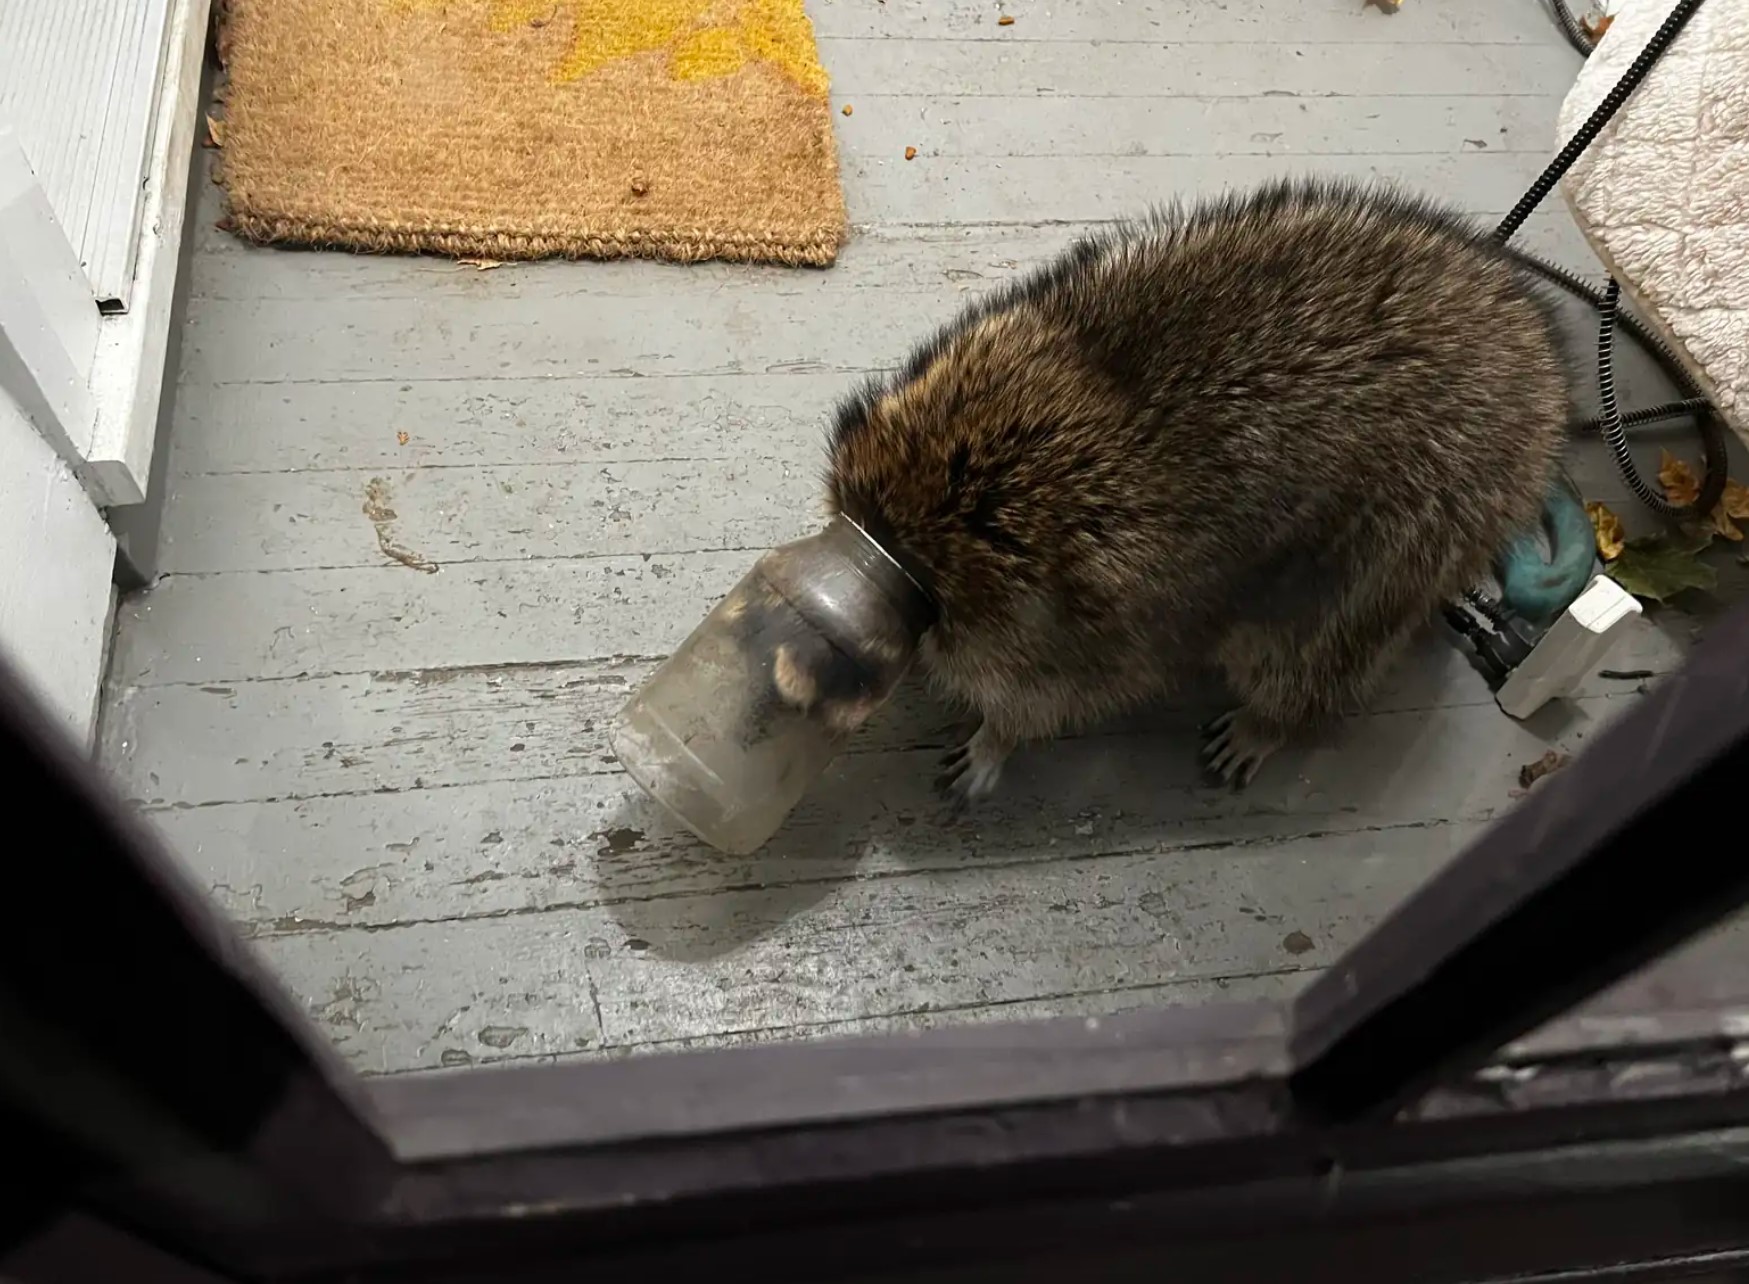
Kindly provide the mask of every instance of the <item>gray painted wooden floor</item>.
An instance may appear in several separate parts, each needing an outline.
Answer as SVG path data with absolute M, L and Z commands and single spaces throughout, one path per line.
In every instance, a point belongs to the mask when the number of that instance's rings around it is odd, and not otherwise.
M 1019 20 L 998 29 L 994 3 L 811 0 L 835 96 L 855 238 L 829 273 L 623 263 L 466 269 L 445 262 L 253 251 L 212 230 L 218 194 L 208 192 L 177 395 L 163 582 L 122 607 L 102 739 L 105 761 L 354 1063 L 372 1072 L 724 1040 L 1279 994 L 1297 987 L 1515 799 L 1517 770 L 1552 745 L 1574 751 L 1635 697 L 1633 684 L 1594 679 L 1572 705 L 1515 725 L 1456 654 L 1430 638 L 1368 715 L 1274 763 L 1242 798 L 1201 787 L 1194 763 L 1198 700 L 1027 756 L 983 815 L 950 825 L 928 790 L 949 720 L 915 692 L 864 735 L 769 851 L 749 860 L 714 856 L 652 811 L 611 761 L 603 728 L 628 691 L 765 547 L 811 528 L 823 423 L 835 398 L 974 296 L 1057 251 L 1081 226 L 1170 197 L 1305 169 L 1395 176 L 1488 216 L 1505 211 L 1541 167 L 1576 60 L 1535 0 L 1416 0 L 1392 17 L 1349 0 L 1095 0 L 1006 6 Z M 1694 621 L 1673 614 L 1611 663 L 1664 672 L 1679 660 Z M 1527 229 L 1527 242 L 1579 267 L 1592 261 L 1554 204 Z

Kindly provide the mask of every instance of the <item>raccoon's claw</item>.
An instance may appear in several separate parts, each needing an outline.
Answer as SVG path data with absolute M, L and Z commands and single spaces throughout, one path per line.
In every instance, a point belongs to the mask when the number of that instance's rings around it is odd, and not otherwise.
M 1206 740 L 1201 756 L 1206 772 L 1216 781 L 1237 790 L 1248 786 L 1262 764 L 1282 743 L 1281 737 L 1259 729 L 1244 709 L 1237 709 L 1214 719 L 1203 728 Z
M 943 755 L 940 761 L 940 771 L 936 778 L 935 785 L 938 792 L 946 793 L 955 790 L 967 770 L 969 759 L 968 746 L 963 744 Z
M 960 815 L 975 801 L 991 794 L 999 781 L 1007 755 L 1006 748 L 992 748 L 992 738 L 981 728 L 970 739 L 944 756 L 941 762 L 942 769 L 936 780 L 937 789 L 949 795 L 952 815 Z
M 1212 738 L 1229 726 L 1239 713 L 1239 709 L 1233 709 L 1221 714 L 1202 724 L 1199 728 L 1199 732 L 1205 740 Z

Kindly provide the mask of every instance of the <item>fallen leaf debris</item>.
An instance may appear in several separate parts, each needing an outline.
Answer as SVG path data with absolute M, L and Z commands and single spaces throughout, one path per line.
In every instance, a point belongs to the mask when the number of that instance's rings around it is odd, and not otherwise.
M 1688 588 L 1710 590 L 1716 586 L 1717 576 L 1714 568 L 1698 560 L 1696 555 L 1710 544 L 1711 536 L 1654 534 L 1627 541 L 1618 557 L 1608 564 L 1607 574 L 1631 594 L 1662 603 Z
M 1749 520 L 1749 487 L 1729 478 L 1719 502 L 1700 524 L 1702 528 L 1733 542 L 1742 542 L 1745 533 L 1736 524 L 1736 519 Z M 1658 477 L 1671 504 L 1687 506 L 1695 504 L 1700 492 L 1701 482 L 1690 465 L 1665 450 L 1662 454 Z
M 1674 456 L 1667 449 L 1662 451 L 1658 477 L 1670 502 L 1680 507 L 1693 504 L 1698 497 L 1700 485 L 1691 468 L 1686 462 Z
M 1717 586 L 1717 571 L 1698 557 L 1718 539 L 1742 544 L 1746 531 L 1736 523 L 1749 520 L 1749 486 L 1728 478 L 1720 500 L 1710 514 L 1675 533 L 1664 532 L 1626 540 L 1619 519 L 1606 505 L 1595 501 L 1585 504 L 1608 575 L 1635 596 L 1661 603 L 1687 589 L 1709 590 Z M 1662 451 L 1658 478 L 1669 502 L 1679 507 L 1691 507 L 1699 497 L 1702 482 L 1691 465 L 1667 451 Z
M 1542 778 L 1564 767 L 1571 760 L 1569 755 L 1551 749 L 1532 762 L 1523 765 L 1519 772 L 1518 780 L 1521 788 L 1528 789 Z
M 440 567 L 429 559 L 403 546 L 394 538 L 391 524 L 398 520 L 398 513 L 392 506 L 390 487 L 386 479 L 373 476 L 367 484 L 362 509 L 363 513 L 373 526 L 380 552 L 389 559 L 407 568 L 428 574 L 438 573 Z
M 1620 555 L 1625 543 L 1625 535 L 1619 517 L 1602 502 L 1586 502 L 1585 508 L 1593 526 L 1598 554 L 1605 562 L 1612 561 Z

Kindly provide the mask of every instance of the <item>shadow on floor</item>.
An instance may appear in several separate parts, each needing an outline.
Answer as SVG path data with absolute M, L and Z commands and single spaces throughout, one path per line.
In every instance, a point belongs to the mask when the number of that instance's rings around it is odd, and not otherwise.
M 1518 771 L 1552 744 L 1579 743 L 1598 718 L 1597 709 L 1556 707 L 1523 724 L 1504 718 L 1477 682 L 1472 702 L 1429 707 L 1413 703 L 1421 668 L 1459 663 L 1443 642 L 1431 638 L 1396 690 L 1398 706 L 1357 718 L 1278 755 L 1243 793 L 1209 785 L 1200 771 L 1198 726 L 1222 704 L 1213 687 L 1201 685 L 1164 707 L 1141 712 L 1089 734 L 1065 738 L 1015 756 L 996 795 L 958 818 L 933 789 L 948 717 L 937 705 L 895 711 L 917 725 L 881 727 L 871 751 L 846 753 L 835 761 L 770 844 L 750 858 L 715 853 L 642 796 L 623 802 L 603 834 L 595 874 L 606 906 L 639 949 L 682 962 L 717 958 L 773 933 L 809 910 L 823 931 L 844 932 L 856 927 L 830 900 L 842 883 L 923 873 L 958 880 L 1030 863 L 1152 852 L 1169 862 L 1178 851 L 1277 843 L 1308 835 L 1402 828 L 1487 817 L 1515 802 Z

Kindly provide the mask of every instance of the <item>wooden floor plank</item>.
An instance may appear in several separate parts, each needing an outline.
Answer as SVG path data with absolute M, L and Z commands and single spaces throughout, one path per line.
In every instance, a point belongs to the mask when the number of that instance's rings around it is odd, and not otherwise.
M 378 566 L 166 577 L 150 594 L 122 603 L 110 681 L 121 687 L 171 683 L 228 684 L 256 678 L 583 661 L 666 655 L 749 567 L 765 544 L 728 550 L 456 563 L 429 574 L 385 557 Z M 394 539 L 398 523 L 385 523 Z
M 302 751 L 322 764 L 309 783 L 336 788 L 291 798 L 237 788 L 247 801 L 148 802 L 153 820 L 208 887 L 221 888 L 228 908 L 254 934 L 466 918 L 736 887 L 813 883 L 851 869 L 951 869 L 966 864 L 1032 865 L 1089 853 L 1291 841 L 1299 834 L 1483 820 L 1511 807 L 1521 792 L 1518 772 L 1550 749 L 1575 752 L 1634 699 L 1631 683 L 1621 694 L 1586 697 L 1527 725 L 1504 718 L 1490 703 L 1387 711 L 1351 720 L 1286 752 L 1242 795 L 1209 787 L 1200 775 L 1195 728 L 1207 710 L 1165 710 L 1131 731 L 1066 738 L 1017 757 L 998 795 L 963 820 L 953 821 L 933 785 L 947 719 L 899 724 L 833 763 L 770 847 L 751 858 L 716 855 L 646 800 L 603 754 L 564 752 L 580 744 L 598 750 L 601 722 L 587 732 L 550 717 L 502 726 L 493 742 L 540 746 L 552 772 L 523 769 L 521 753 L 505 747 L 498 763 L 482 763 L 435 735 L 407 737 L 370 758 L 361 748 Z M 284 777 L 296 749 L 266 767 Z
M 1144 1008 L 1179 1007 L 1210 1003 L 1284 1002 L 1302 987 L 1317 969 L 1316 965 L 1225 977 L 1188 979 L 1050 995 L 999 1003 L 981 1003 L 964 1006 L 940 1005 L 925 1009 L 874 1016 L 831 1019 L 811 1024 L 769 1026 L 718 1035 L 679 1035 L 638 1044 L 604 1047 L 603 1054 L 614 1056 L 803 1039 L 844 1038 L 870 1034 L 893 1034 L 950 1025 L 1023 1022 L 1068 1017 L 1081 1017 L 1096 1025 L 1103 1017 Z
M 1459 825 L 1385 833 L 1346 834 L 1307 840 L 1291 852 L 1274 847 L 1241 859 L 1199 851 L 1103 857 L 1038 866 L 1020 886 L 1002 870 L 972 865 L 950 874 L 845 882 L 802 908 L 788 888 L 628 903 L 606 914 L 609 952 L 591 963 L 601 993 L 603 1030 L 613 1042 L 644 1042 L 678 1028 L 746 1029 L 766 1025 L 810 1024 L 844 1015 L 847 995 L 867 1014 L 1022 1000 L 1042 995 L 1329 964 L 1381 909 L 1404 896 L 1461 847 L 1469 832 Z
M 819 44 L 831 70 L 833 100 L 868 103 L 885 97 L 910 98 L 951 93 L 964 97 L 1059 96 L 1105 102 L 1121 98 L 1252 99 L 1274 97 L 1312 101 L 1354 96 L 1400 98 L 1471 96 L 1498 101 L 1524 95 L 1560 94 L 1574 82 L 1580 63 L 1579 57 L 1558 36 L 1527 44 L 1269 43 L 1256 41 L 1024 42 L 1009 50 L 989 41 L 908 39 L 850 40 L 824 36 Z M 1285 6 L 1259 6 L 1279 13 Z
M 866 307 L 837 325 L 824 325 L 785 297 L 725 291 L 697 296 L 617 298 L 586 346 L 578 343 L 579 308 L 569 301 L 489 295 L 427 299 L 209 299 L 190 315 L 184 340 L 183 381 L 195 385 L 245 382 L 326 383 L 378 379 L 393 380 L 618 377 L 775 373 L 797 369 L 826 369 L 852 375 L 881 368 L 945 319 L 925 298 L 899 294 L 891 307 Z M 1138 157 L 1114 166 L 1104 158 L 895 158 L 845 163 L 879 191 L 880 207 L 903 223 L 948 216 L 971 221 L 1011 219 L 1083 221 L 1114 209 L 1130 215 L 1161 201 L 1307 170 L 1300 159 L 1242 155 L 1222 159 Z M 1541 155 L 1479 152 L 1459 155 L 1323 158 L 1317 170 L 1338 176 L 1392 178 L 1480 211 L 1506 209 L 1544 165 Z
M 483 780 L 540 779 L 614 771 L 606 741 L 608 721 L 654 665 L 645 660 L 382 671 L 222 683 L 163 684 L 114 690 L 104 728 L 105 747 L 127 792 L 153 808 L 448 786 Z M 1393 671 L 1368 708 L 1375 714 L 1492 704 L 1487 687 L 1459 652 L 1431 634 Z M 943 747 L 962 719 L 913 681 L 849 745 L 854 753 Z M 1647 622 L 1631 630 L 1610 659 L 1617 669 L 1664 674 L 1678 666 L 1688 641 Z M 1219 691 L 1200 677 L 1168 707 L 1193 718 L 1220 707 Z M 1143 711 L 1104 725 L 1098 730 L 1134 732 L 1180 727 L 1178 713 Z M 1632 692 L 1635 683 L 1592 676 L 1578 688 L 1580 697 Z
M 1016 0 L 998 5 L 987 0 L 891 0 L 883 4 L 861 0 L 810 0 L 809 13 L 821 38 L 975 39 L 998 45 L 1070 41 L 1102 44 L 1124 43 L 1270 41 L 1297 48 L 1320 43 L 1359 47 L 1375 42 L 1420 46 L 1509 42 L 1548 46 L 1556 35 L 1551 16 L 1538 5 L 1517 0 L 1468 0 L 1462 7 L 1434 3 L 1390 13 L 1342 0 L 1297 0 L 1293 3 L 1212 4 L 1205 0 L 1107 0 L 1074 4 Z M 1013 25 L 998 25 L 1002 13 L 1015 18 Z
M 262 959 L 284 981 L 317 1026 L 357 1068 L 367 1073 L 462 1065 L 477 1060 L 577 1053 L 601 1047 L 602 1037 L 586 955 L 588 937 L 557 916 L 536 933 L 437 926 L 404 929 L 387 942 L 355 934 L 255 942 Z
M 376 472 L 434 465 L 542 466 L 587 461 L 604 464 L 657 460 L 820 460 L 831 406 L 852 386 L 843 375 L 828 371 L 796 374 L 619 379 L 567 378 L 531 381 L 378 381 L 351 383 L 186 385 L 179 391 L 172 465 L 182 475 L 357 469 Z
M 1078 237 L 1108 230 L 1113 222 L 1145 213 L 1145 206 L 1113 210 L 1108 218 L 1087 222 L 984 221 L 969 223 L 864 224 L 856 226 L 832 269 L 822 272 L 716 263 L 675 265 L 626 260 L 590 264 L 581 276 L 576 264 L 559 261 L 513 262 L 485 271 L 433 257 L 381 256 L 351 262 L 318 252 L 264 251 L 243 247 L 221 233 L 194 259 L 192 297 L 240 302 L 263 300 L 317 300 L 339 309 L 354 300 L 540 300 L 567 304 L 577 314 L 622 298 L 686 299 L 732 292 L 747 299 L 829 300 L 835 305 L 867 307 L 871 291 L 886 296 L 916 294 L 949 312 L 966 294 L 1010 280 L 1060 254 Z M 1585 271 L 1594 260 L 1564 209 L 1553 201 L 1534 215 L 1520 235 L 1529 249 L 1563 258 Z M 1491 228 L 1505 209 L 1475 214 L 1479 224 Z
M 604 464 L 589 462 L 512 466 L 177 477 L 171 484 L 164 526 L 163 570 L 168 574 L 381 566 L 408 549 L 430 564 L 456 569 L 476 561 L 687 553 L 728 548 L 761 549 L 798 537 L 819 524 L 824 514 L 818 470 L 803 461 L 767 457 Z
M 1091 111 L 1084 99 L 1064 96 L 868 97 L 839 128 L 842 157 L 891 158 L 911 144 L 930 157 L 1180 157 L 1253 155 L 1302 157 L 1458 154 L 1483 151 L 1548 155 L 1547 124 L 1560 105 L 1561 95 L 1492 98 L 1467 95 L 1405 99 L 1384 95 L 1305 100 L 1276 96 L 1237 98 L 1127 97 L 1103 102 L 1101 111 Z
M 714 458 L 659 458 L 620 463 L 577 458 L 539 464 L 175 475 L 169 484 L 161 566 L 167 575 L 372 568 L 417 564 L 463 573 L 473 564 L 574 558 L 675 557 L 731 550 L 761 550 L 802 536 L 826 517 L 819 474 L 824 440 L 801 442 L 789 456 L 748 450 Z M 1618 500 L 1628 494 L 1611 457 L 1596 447 L 1575 453 L 1587 498 Z M 1656 439 L 1691 454 L 1692 429 L 1685 427 Z M 1656 471 L 1656 456 L 1649 436 L 1640 447 L 1649 476 Z M 1643 396 L 1629 390 L 1629 406 L 1675 394 Z
M 696 622 L 702 605 L 717 600 L 744 573 L 758 548 L 723 552 L 463 564 L 428 573 L 392 561 L 376 567 L 231 575 L 173 576 L 118 609 L 120 627 L 110 668 L 111 680 L 124 686 L 186 681 L 207 684 L 253 678 L 662 655 L 672 650 Z
M 1084 995 L 1326 966 L 1381 909 L 1409 892 L 1468 839 L 1472 826 L 1444 825 L 1397 831 L 1324 836 L 1240 856 L 1202 851 L 1095 856 L 1036 867 L 1022 886 L 1003 869 L 969 865 L 952 872 L 730 890 L 454 923 L 422 923 L 376 931 L 313 931 L 255 941 L 345 1053 L 367 1067 L 404 1069 L 510 1056 L 534 1056 L 666 1042 L 702 1033 L 735 1035 L 1056 998 L 1060 1012 Z
M 534 780 L 613 773 L 606 740 L 608 722 L 649 668 L 648 662 L 619 665 L 540 666 L 341 675 L 228 685 L 161 685 L 115 692 L 104 739 L 119 781 L 132 797 L 151 808 L 196 808 L 225 803 L 356 795 L 492 781 Z M 1429 638 L 1417 659 L 1406 662 L 1372 704 L 1372 714 L 1390 714 L 1491 705 L 1487 688 L 1444 641 Z M 914 682 L 847 747 L 850 754 L 945 748 L 964 720 Z M 1201 680 L 1183 698 L 1160 710 L 1141 711 L 1095 729 L 1101 733 L 1169 732 L 1189 743 L 1185 724 L 1220 708 L 1219 691 Z M 1679 662 L 1683 647 L 1654 628 L 1637 629 L 1610 661 L 1631 670 L 1665 674 Z M 1580 698 L 1632 693 L 1637 682 L 1593 676 L 1580 687 Z
M 1547 164 L 1541 152 L 1483 152 L 1371 155 L 1350 153 L 1288 156 L 1255 155 L 1126 157 L 1117 165 L 1110 156 L 936 157 L 922 151 L 910 162 L 901 153 L 886 157 L 848 157 L 842 165 L 852 219 L 879 222 L 1023 220 L 1034 221 L 1085 221 L 1117 209 L 1128 215 L 1157 204 L 1252 187 L 1269 181 L 1311 175 L 1360 181 L 1387 180 L 1473 212 L 1508 209 Z

